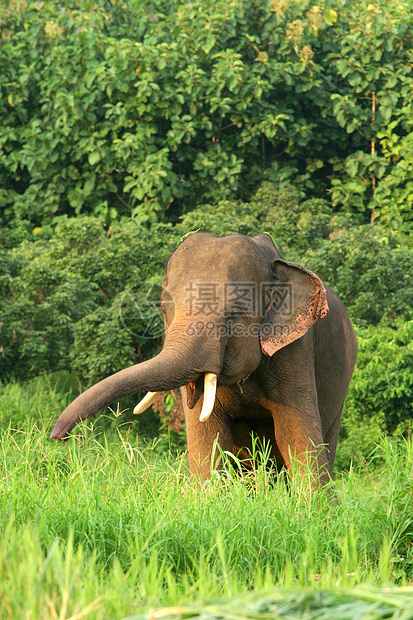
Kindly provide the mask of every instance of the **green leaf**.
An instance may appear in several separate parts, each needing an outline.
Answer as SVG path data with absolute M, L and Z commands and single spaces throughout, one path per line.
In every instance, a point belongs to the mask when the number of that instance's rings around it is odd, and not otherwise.
M 327 25 L 331 26 L 335 23 L 337 22 L 337 12 L 333 9 L 329 9 L 325 12 L 324 16 L 324 20 Z
M 348 173 L 351 178 L 353 178 L 357 175 L 358 169 L 358 164 L 359 162 L 355 159 L 351 159 L 347 162 L 346 166 Z
M 99 153 L 98 151 L 94 151 L 94 152 L 89 153 L 88 158 L 89 163 L 92 167 L 93 166 L 99 162 L 101 158 Z

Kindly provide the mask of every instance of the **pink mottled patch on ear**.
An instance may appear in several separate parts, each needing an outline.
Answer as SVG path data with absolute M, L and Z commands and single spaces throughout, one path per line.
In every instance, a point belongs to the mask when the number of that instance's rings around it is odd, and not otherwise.
M 315 311 L 314 315 L 315 321 L 325 317 L 329 310 L 328 302 L 327 301 L 326 290 L 323 284 L 321 282 L 321 289 L 319 293 L 319 298 L 317 307 Z

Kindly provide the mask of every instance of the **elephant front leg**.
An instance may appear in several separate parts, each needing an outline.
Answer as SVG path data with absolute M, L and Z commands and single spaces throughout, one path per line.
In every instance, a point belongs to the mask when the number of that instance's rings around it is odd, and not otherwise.
M 233 443 L 232 420 L 222 418 L 213 412 L 207 421 L 201 423 L 193 410 L 186 417 L 186 431 L 188 450 L 189 467 L 192 475 L 198 482 L 202 483 L 211 478 L 211 472 L 220 468 L 220 451 L 232 451 Z
M 210 478 L 212 470 L 220 468 L 220 451 L 227 451 L 231 452 L 233 447 L 233 425 L 232 418 L 226 415 L 216 402 L 213 412 L 205 422 L 200 422 L 199 418 L 202 406 L 202 399 L 197 403 L 193 409 L 189 409 L 186 403 L 186 391 L 183 394 L 183 400 L 188 451 L 189 466 L 192 477 L 196 479 L 201 484 Z
M 297 468 L 303 475 L 310 470 L 313 477 L 312 487 L 330 482 L 328 451 L 324 441 L 322 426 L 319 410 L 315 373 L 313 333 L 308 332 L 302 337 L 276 352 L 273 357 L 264 360 L 261 370 L 261 379 L 266 399 L 273 416 L 275 439 L 289 473 L 294 473 L 294 462 L 297 463 Z
M 318 412 L 306 414 L 294 408 L 286 406 L 276 406 L 273 416 L 274 420 L 274 431 L 276 442 L 288 471 L 292 474 L 299 470 L 303 476 L 310 474 L 312 488 L 328 483 L 331 479 L 329 471 L 329 462 L 327 449 L 323 442 L 321 427 Z

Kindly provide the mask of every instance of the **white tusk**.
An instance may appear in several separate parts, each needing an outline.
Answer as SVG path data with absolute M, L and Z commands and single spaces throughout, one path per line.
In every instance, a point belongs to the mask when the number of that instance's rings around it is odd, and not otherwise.
M 213 410 L 215 400 L 217 381 L 217 375 L 213 373 L 205 373 L 204 380 L 204 396 L 203 405 L 199 420 L 201 422 L 206 421 L 210 416 Z
M 133 411 L 134 414 L 140 414 L 147 410 L 154 401 L 156 398 L 161 392 L 148 392 L 145 396 L 136 406 Z

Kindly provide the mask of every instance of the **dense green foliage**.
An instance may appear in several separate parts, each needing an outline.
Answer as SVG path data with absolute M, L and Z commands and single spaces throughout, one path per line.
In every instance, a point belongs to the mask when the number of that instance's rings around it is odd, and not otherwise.
M 132 300 L 124 291 L 139 291 L 139 284 L 151 281 L 155 272 L 159 279 L 169 251 L 160 240 L 167 227 L 159 226 L 155 236 L 131 221 L 108 232 L 97 219 L 83 217 L 61 222 L 52 233 L 39 233 L 34 238 L 27 234 L 21 244 L 3 253 L 1 265 L 1 298 L 0 305 L 4 322 L 2 333 L 4 352 L 0 363 L 3 377 L 26 377 L 71 366 L 80 372 L 86 380 L 105 375 L 116 367 L 123 367 L 132 364 L 138 343 L 134 334 L 145 330 L 147 317 L 138 315 Z M 128 316 L 131 311 L 134 323 L 133 330 L 127 328 L 132 319 Z M 159 248 L 154 256 L 153 247 Z
M 373 452 L 383 433 L 397 437 L 410 435 L 411 431 L 413 389 L 413 321 L 399 324 L 396 328 L 384 327 L 370 327 L 358 330 L 359 353 L 356 369 L 352 379 L 346 401 L 342 425 L 340 430 L 341 438 L 337 455 L 336 468 L 348 467 L 352 458 L 359 459 L 365 457 Z
M 413 189 L 410 172 L 413 160 L 412 122 L 413 114 L 412 94 L 413 0 L 379 0 L 372 5 L 368 0 L 266 0 L 238 0 L 108 1 L 72 0 L 63 4 L 56 1 L 7 0 L 0 9 L 2 44 L 0 48 L 0 205 L 3 223 L 24 218 L 39 226 L 67 214 L 89 213 L 102 217 L 108 222 L 122 215 L 133 215 L 140 221 L 160 219 L 188 211 L 198 204 L 232 198 L 248 198 L 264 179 L 271 181 L 289 178 L 311 196 L 324 196 L 329 189 L 333 205 L 370 212 L 387 226 L 410 234 Z
M 288 489 L 282 481 L 268 485 L 268 472 L 259 464 L 254 475 L 244 479 L 227 473 L 202 490 L 193 487 L 189 479 L 184 456 L 177 460 L 155 459 L 153 452 L 122 431 L 116 444 L 98 443 L 84 428 L 75 441 L 65 444 L 47 442 L 44 426 L 48 426 L 59 403 L 38 404 L 39 427 L 26 425 L 17 432 L 0 430 L 0 467 L 2 472 L 0 512 L 0 617 L 5 618 L 68 618 L 84 612 L 87 618 L 123 618 L 162 605 L 187 605 L 201 598 L 210 600 L 281 586 L 312 587 L 322 590 L 365 584 L 402 584 L 413 576 L 411 510 L 412 477 L 404 474 L 413 468 L 413 448 L 410 441 L 394 444 L 385 441 L 376 455 L 380 470 L 370 475 L 367 470 L 347 473 L 337 483 L 338 504 L 331 503 L 331 494 L 324 490 L 310 495 L 305 477 Z M 0 397 L 0 412 L 9 407 L 9 397 Z

